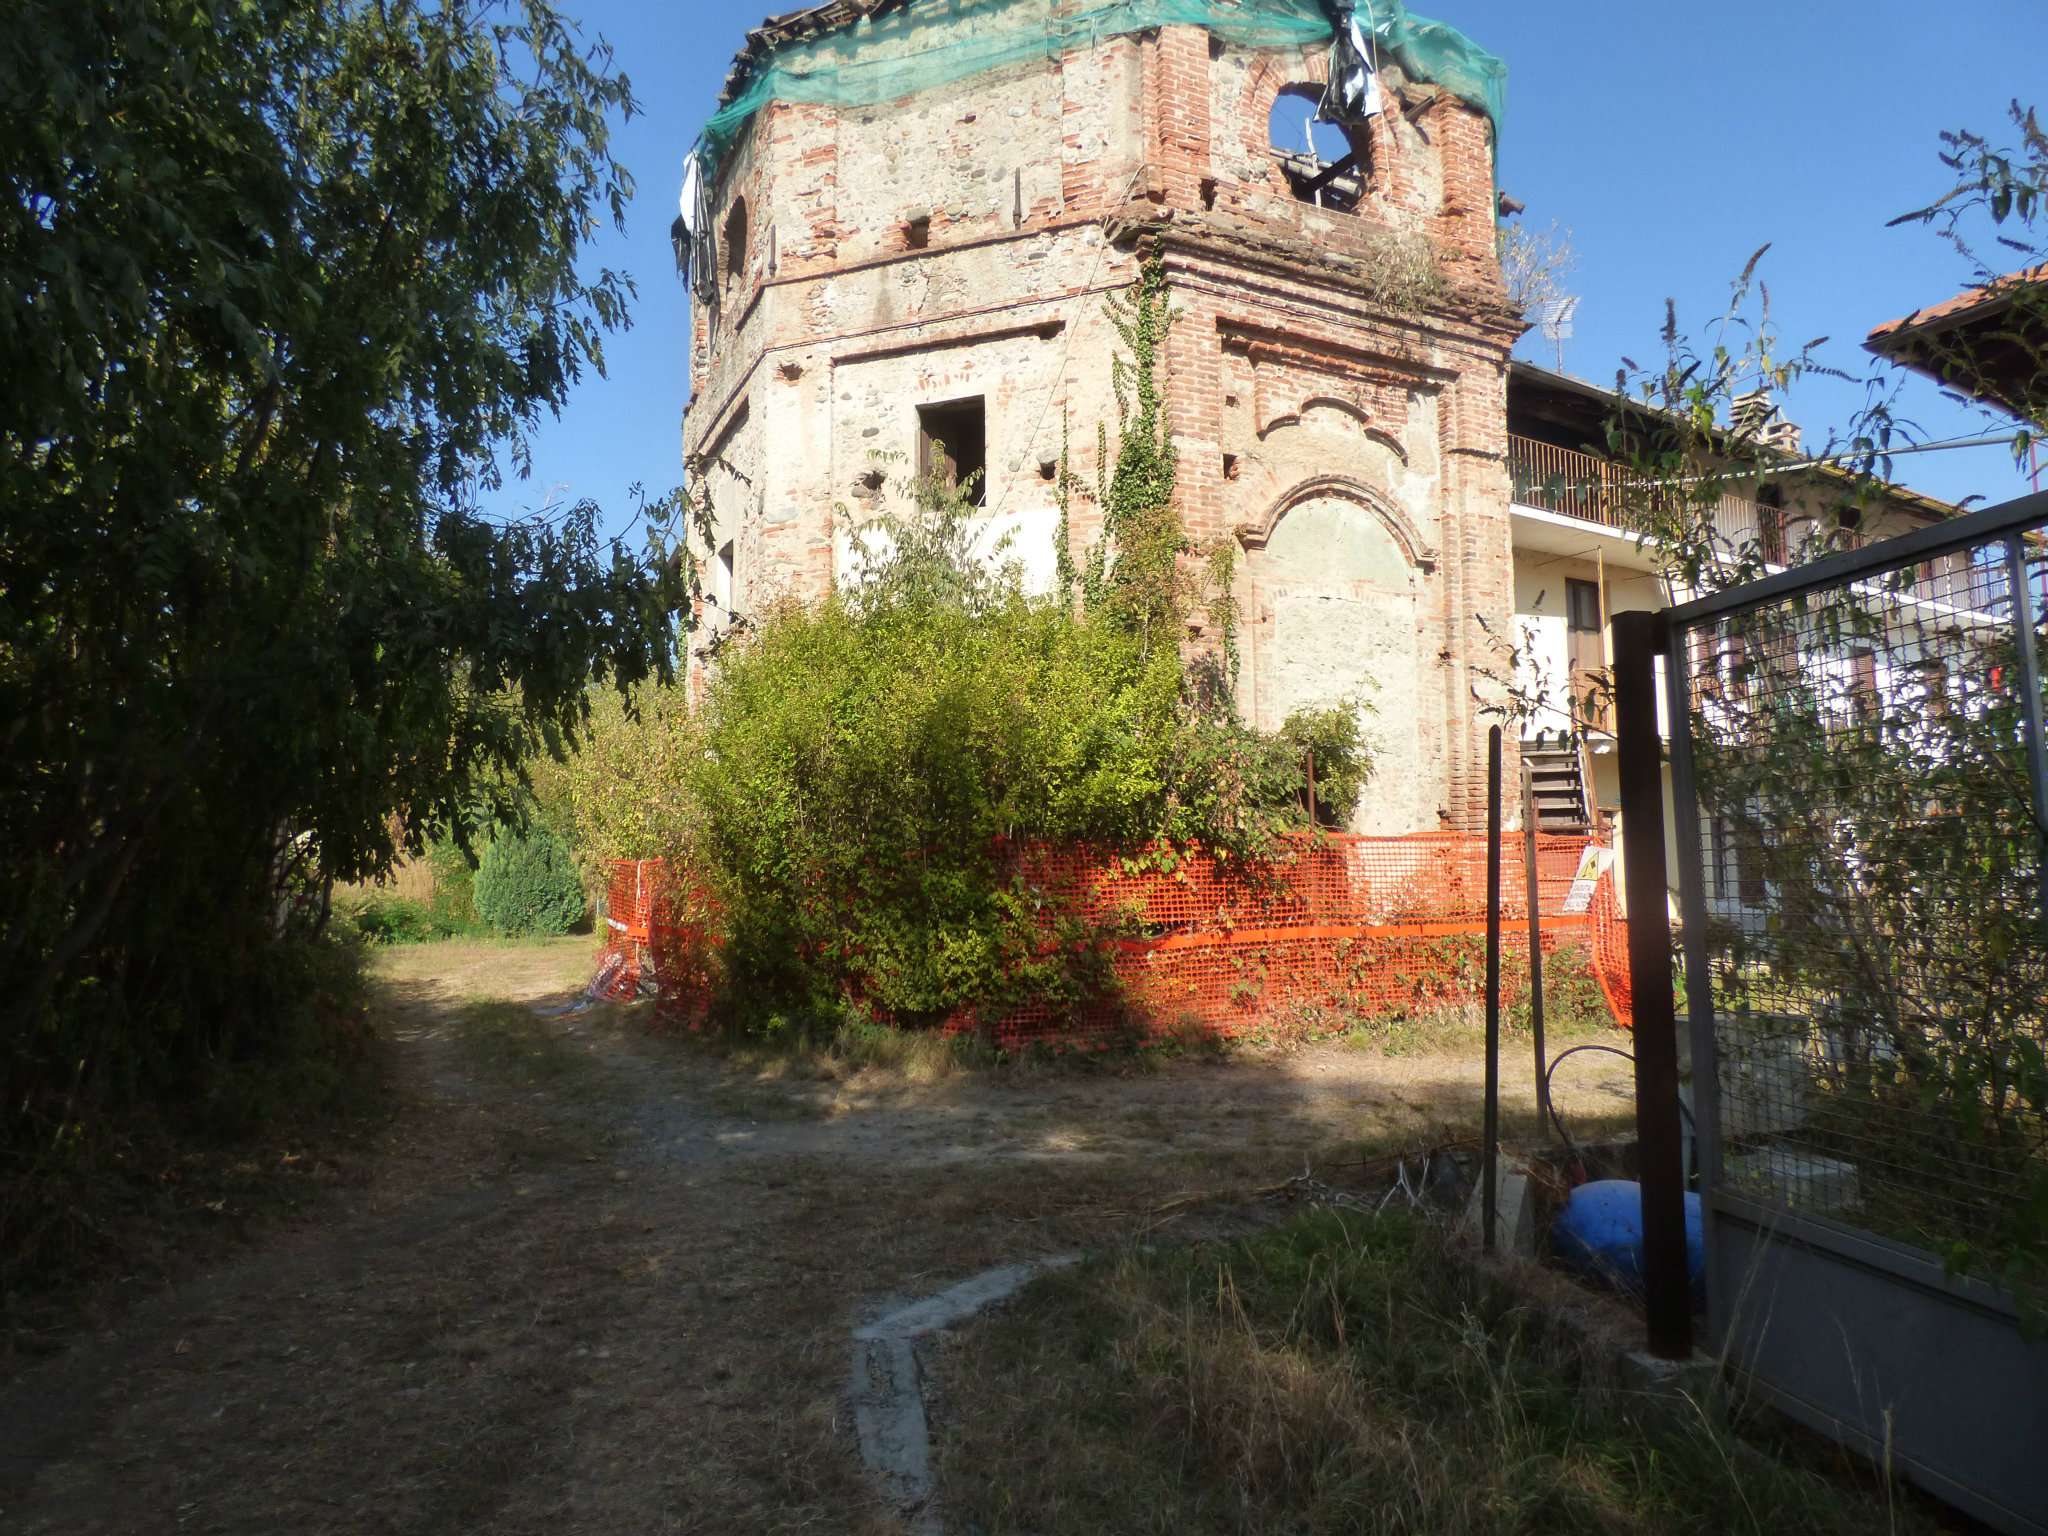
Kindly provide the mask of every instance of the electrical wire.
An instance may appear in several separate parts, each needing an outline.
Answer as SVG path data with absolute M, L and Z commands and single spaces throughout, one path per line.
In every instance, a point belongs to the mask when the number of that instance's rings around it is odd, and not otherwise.
M 1585 1052 L 1603 1052 L 1621 1057 L 1633 1064 L 1635 1060 L 1632 1052 L 1610 1045 L 1593 1043 L 1572 1047 L 1552 1058 L 1545 1069 L 1543 1080 L 1543 1107 L 1569 1156 L 1574 1162 L 1583 1163 L 1582 1155 L 1570 1136 L 1557 1109 L 1551 1086 L 1557 1067 L 1570 1057 Z M 1690 1126 L 1693 1122 L 1692 1112 L 1681 1097 L 1680 1102 L 1681 1114 Z

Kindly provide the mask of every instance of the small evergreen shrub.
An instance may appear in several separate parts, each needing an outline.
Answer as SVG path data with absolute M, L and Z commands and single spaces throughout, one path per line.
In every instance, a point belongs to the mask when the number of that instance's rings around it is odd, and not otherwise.
M 509 936 L 549 936 L 567 933 L 584 917 L 586 908 L 582 883 L 573 855 L 565 843 L 551 831 L 537 827 L 524 835 L 505 833 L 494 839 L 482 855 L 474 882 L 474 904 L 478 915 L 494 932 Z

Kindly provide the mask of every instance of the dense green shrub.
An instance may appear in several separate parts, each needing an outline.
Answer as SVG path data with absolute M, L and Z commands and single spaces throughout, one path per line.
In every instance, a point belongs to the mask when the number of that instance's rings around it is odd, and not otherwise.
M 586 904 L 580 875 L 569 847 L 549 829 L 535 828 L 524 834 L 504 833 L 493 839 L 482 855 L 473 887 L 477 914 L 495 932 L 509 936 L 559 935 L 568 932 L 585 916 Z
M 1360 736 L 1358 715 L 1367 706 L 1354 702 L 1321 709 L 1294 711 L 1283 724 L 1278 736 L 1312 766 L 1316 821 L 1325 826 L 1342 827 L 1348 825 L 1357 808 L 1371 771 L 1371 758 Z
M 1230 705 L 1228 623 L 1223 656 L 1182 654 L 1196 607 L 1218 615 L 1173 507 L 1174 459 L 1153 363 L 1171 318 L 1157 264 L 1148 264 L 1143 282 L 1113 313 L 1130 354 L 1117 371 L 1123 414 L 1114 470 L 1097 485 L 1105 537 L 1079 562 L 1063 558 L 1061 592 L 1028 596 L 1015 572 L 976 549 L 962 488 L 913 480 L 907 511 L 865 531 L 859 546 L 860 577 L 816 606 L 786 605 L 754 616 L 744 641 L 723 649 L 675 798 L 685 808 L 664 820 L 687 843 L 667 850 L 712 887 L 723 913 L 728 1002 L 750 1024 L 847 1009 L 914 1024 L 970 1011 L 992 1017 L 1028 1001 L 1062 1008 L 1112 987 L 1105 934 L 1046 917 L 1057 904 L 1019 875 L 1013 852 L 1024 842 L 1095 842 L 1134 858 L 1173 858 L 1172 847 L 1197 843 L 1229 857 L 1257 853 L 1280 831 L 1307 825 L 1303 746 L 1312 739 L 1333 780 L 1322 798 L 1327 813 L 1348 814 L 1369 766 L 1354 709 L 1302 721 L 1294 737 L 1252 731 Z M 1062 500 L 1078 487 L 1062 473 Z

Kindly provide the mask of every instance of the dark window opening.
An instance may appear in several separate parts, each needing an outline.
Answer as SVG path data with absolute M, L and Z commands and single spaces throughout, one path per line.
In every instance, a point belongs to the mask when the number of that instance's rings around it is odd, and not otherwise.
M 1566 579 L 1567 624 L 1570 631 L 1584 633 L 1597 633 L 1600 628 L 1600 593 L 1598 583 L 1579 579 Z
M 744 198 L 740 197 L 734 200 L 724 225 L 724 239 L 726 255 L 726 270 L 728 277 L 736 279 L 744 276 L 747 264 L 748 214 Z
M 1733 835 L 1731 826 L 1725 818 L 1713 817 L 1709 824 L 1710 839 L 1709 858 L 1711 881 L 1715 895 L 1725 899 L 1733 883 L 1734 860 L 1732 851 Z
M 928 213 L 909 218 L 905 223 L 904 230 L 906 247 L 910 249 L 925 249 L 929 246 L 931 218 Z
M 919 474 L 940 479 L 950 487 L 966 489 L 969 505 L 984 506 L 986 494 L 986 428 L 984 400 L 976 399 L 919 407 Z
M 1300 83 L 1282 87 L 1269 114 L 1269 143 L 1296 199 L 1336 211 L 1354 210 L 1367 191 L 1370 168 L 1370 131 L 1318 120 L 1316 114 L 1324 90 L 1320 85 Z
M 1759 540 L 1762 556 L 1769 564 L 1784 565 L 1788 561 L 1787 525 L 1781 489 L 1774 485 L 1761 487 L 1758 496 Z

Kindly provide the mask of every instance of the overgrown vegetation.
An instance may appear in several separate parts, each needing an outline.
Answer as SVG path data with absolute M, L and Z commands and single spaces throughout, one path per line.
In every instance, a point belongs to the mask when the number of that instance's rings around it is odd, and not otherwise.
M 2005 1281 L 2039 1317 L 2048 1298 L 2048 1053 L 2040 1002 L 2048 983 L 2040 883 L 2044 851 L 2030 795 L 2005 549 L 1993 546 L 1747 612 L 1692 636 L 1694 770 L 1721 910 L 1708 935 L 1724 1026 L 1748 1053 L 1746 1118 L 1857 1169 L 1859 1222 L 1934 1250 L 1953 1268 Z M 1873 371 L 1865 408 L 1820 451 L 1838 462 L 1799 531 L 1730 530 L 1717 515 L 1722 492 L 1774 460 L 1753 429 L 1729 426 L 1735 397 L 1758 386 L 1780 391 L 1824 367 L 1815 347 L 1785 348 L 1752 260 L 1722 318 L 1697 340 L 1667 317 L 1664 359 L 1619 381 L 1646 409 L 1616 415 L 1612 445 L 1639 480 L 1641 530 L 1656 539 L 1671 592 L 1688 596 L 1750 581 L 1772 566 L 1855 545 L 1890 490 L 1891 452 L 1913 437 L 1897 410 L 1897 374 Z M 1898 221 L 1930 224 L 1968 259 L 1979 285 L 2002 282 L 1981 251 L 1988 235 L 2000 267 L 2048 262 L 2048 140 L 2032 111 L 2014 108 L 2017 149 L 1966 132 L 1947 136 L 1943 161 L 1957 185 L 1933 204 Z M 1989 333 L 1922 339 L 1919 358 L 1952 387 L 2011 411 L 2014 452 L 2023 456 L 2048 418 L 2048 283 L 2000 285 L 2010 304 Z M 2041 557 L 2033 552 L 2025 581 L 2039 591 Z
M 1017 1306 L 969 1331 L 945 1366 L 937 1430 L 948 1519 L 987 1532 L 1375 1533 L 1844 1532 L 1923 1529 L 1866 1474 L 1862 1485 L 1809 1470 L 1796 1449 L 1738 1435 L 1706 1404 L 1646 1415 L 1571 1337 L 1446 1250 L 1436 1230 L 1413 1216 L 1316 1211 L 1243 1242 L 1107 1258 L 1039 1281 Z
M 1062 1010 L 1114 991 L 1104 932 L 1067 917 L 1023 874 L 1017 855 L 1031 843 L 1092 843 L 1134 859 L 1170 859 L 1190 844 L 1236 859 L 1266 851 L 1280 832 L 1307 827 L 1306 752 L 1314 748 L 1321 820 L 1348 818 L 1371 769 L 1355 709 L 1299 717 L 1271 736 L 1242 723 L 1231 704 L 1227 626 L 1223 653 L 1188 647 L 1189 620 L 1217 598 L 1215 558 L 1189 541 L 1173 504 L 1176 469 L 1158 366 L 1172 316 L 1161 263 L 1149 260 L 1135 288 L 1110 306 L 1125 349 L 1114 374 L 1120 416 L 1113 454 L 1105 426 L 1096 488 L 1102 535 L 1076 557 L 1063 539 L 1065 591 L 1033 597 L 1001 552 L 982 549 L 965 487 L 915 477 L 894 487 L 901 509 L 860 531 L 858 578 L 816 605 L 787 604 L 749 617 L 746 633 L 721 647 L 698 729 L 681 724 L 673 699 L 628 718 L 575 769 L 577 817 L 619 853 L 664 853 L 706 886 L 717 904 L 726 1012 L 752 1030 L 790 1030 L 845 1016 L 917 1026 L 973 1013 L 989 1019 L 1031 1002 Z M 1058 483 L 1067 508 L 1083 489 L 1064 467 Z
M 134 0 L 84 7 L 30 0 L 0 67 L 0 129 L 10 147 L 0 208 L 1 338 L 12 365 L 0 380 L 0 973 L 0 1251 L 16 1254 L 72 1220 L 62 1203 L 114 1124 L 151 1102 L 208 1119 L 226 1081 L 254 1082 L 271 1062 L 281 1110 L 319 1069 L 318 1025 L 341 1005 L 326 993 L 328 882 L 372 877 L 485 810 L 515 817 L 524 764 L 577 732 L 594 682 L 628 684 L 665 673 L 691 569 L 667 544 L 670 505 L 656 505 L 645 558 L 601 539 L 591 504 L 506 522 L 478 501 L 525 461 L 525 433 L 602 359 L 601 335 L 624 320 L 629 283 L 578 259 L 599 218 L 620 219 L 631 184 L 608 150 L 612 118 L 634 110 L 628 83 L 542 0 L 379 5 L 281 0 L 180 9 Z

